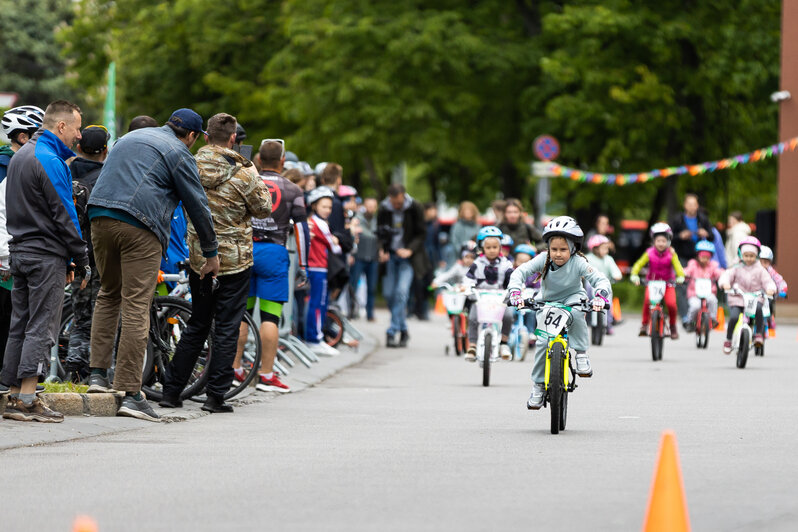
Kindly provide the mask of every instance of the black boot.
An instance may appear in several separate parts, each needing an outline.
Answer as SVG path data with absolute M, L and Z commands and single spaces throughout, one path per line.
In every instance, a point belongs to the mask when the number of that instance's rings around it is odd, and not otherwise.
M 206 400 L 201 409 L 212 413 L 232 413 L 234 408 L 230 405 L 224 402 L 224 400 L 216 397 L 209 395 Z
M 401 331 L 399 344 L 398 345 L 403 348 L 408 346 L 407 345 L 409 337 L 408 332 L 409 331 Z
M 159 402 L 159 406 L 166 408 L 174 408 L 174 409 L 183 407 L 183 403 L 178 396 L 173 396 L 164 394 L 161 401 Z
M 386 347 L 390 348 L 394 348 L 399 346 L 400 345 L 396 342 L 395 335 L 393 334 L 388 333 L 386 339 Z

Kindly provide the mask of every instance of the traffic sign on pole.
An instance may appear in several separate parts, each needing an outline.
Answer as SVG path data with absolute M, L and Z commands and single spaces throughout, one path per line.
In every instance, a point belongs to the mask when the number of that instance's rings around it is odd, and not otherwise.
M 533 143 L 533 147 L 536 157 L 543 161 L 553 161 L 559 156 L 560 148 L 558 141 L 552 135 L 541 135 L 536 138 Z

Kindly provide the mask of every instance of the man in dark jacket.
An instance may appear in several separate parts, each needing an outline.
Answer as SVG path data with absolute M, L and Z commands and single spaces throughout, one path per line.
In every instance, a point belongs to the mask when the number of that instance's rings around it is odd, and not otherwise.
M 674 235 L 672 244 L 683 266 L 687 264 L 689 260 L 696 257 L 695 244 L 700 240 L 712 240 L 712 227 L 707 216 L 701 212 L 697 195 L 688 192 L 684 199 L 684 211 L 674 216 L 671 220 L 670 225 Z M 687 328 L 687 307 L 686 284 L 682 283 L 676 286 L 678 312 Z
M 72 179 L 65 161 L 75 155 L 70 149 L 81 136 L 80 130 L 81 116 L 78 106 L 59 99 L 47 106 L 41 130 L 15 154 L 9 165 L 7 178 L 7 228 L 10 235 L 11 271 L 13 278 L 12 301 L 13 309 L 10 329 L 0 381 L 10 387 L 11 399 L 2 417 L 23 421 L 62 422 L 64 416 L 47 408 L 35 395 L 37 379 L 47 373 L 50 350 L 57 340 L 65 282 L 70 282 L 73 274 L 67 275 L 67 265 L 73 260 L 82 276 L 90 276 L 86 246 L 82 239 L 72 197 Z
M 196 230 L 205 264 L 199 271 L 200 280 L 207 275 L 215 276 L 219 269 L 216 237 L 206 195 L 199 178 L 196 161 L 189 150 L 203 131 L 201 117 L 191 109 L 180 109 L 174 112 L 165 126 L 158 128 L 150 127 L 132 131 L 118 140 L 105 163 L 88 201 L 95 257 L 102 284 L 96 303 L 91 333 L 89 392 L 107 392 L 111 387 L 107 377 L 121 311 L 122 324 L 117 350 L 113 389 L 127 393 L 117 414 L 155 421 L 159 419 L 140 392 L 142 371 L 148 335 L 150 306 L 155 289 L 161 256 L 168 249 L 172 214 L 180 200 Z
M 90 125 L 83 129 L 78 146 L 78 157 L 71 162 L 70 169 L 72 174 L 73 198 L 81 231 L 88 247 L 89 263 L 92 270 L 92 274 L 84 289 L 80 289 L 81 279 L 73 280 L 71 296 L 73 316 L 65 367 L 75 381 L 85 378 L 89 372 L 89 354 L 91 327 L 93 310 L 100 287 L 100 277 L 97 271 L 91 241 L 91 232 L 87 209 L 89 197 L 96 182 L 108 153 L 107 144 L 111 136 L 103 125 Z
M 406 321 L 407 303 L 410 289 L 414 278 L 422 278 L 432 269 L 425 249 L 426 225 L 422 206 L 405 192 L 405 188 L 399 184 L 392 184 L 388 189 L 388 196 L 380 205 L 377 217 L 378 232 L 381 243 L 380 261 L 386 263 L 386 275 L 383 282 L 383 292 L 391 313 L 391 322 L 387 332 L 387 347 L 405 347 L 409 338 Z M 397 344 L 395 336 L 398 332 L 401 338 Z

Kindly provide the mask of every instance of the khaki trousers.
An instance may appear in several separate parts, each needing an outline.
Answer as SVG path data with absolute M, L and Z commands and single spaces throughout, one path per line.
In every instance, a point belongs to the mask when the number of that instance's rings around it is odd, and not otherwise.
M 150 308 L 156 285 L 162 250 L 162 246 L 154 233 L 108 217 L 98 217 L 91 221 L 93 247 L 97 266 L 101 280 L 101 288 L 97 297 L 91 331 L 91 368 L 110 369 L 121 309 L 121 328 L 117 353 L 113 387 L 116 391 L 135 392 L 140 391 L 143 366 L 148 339 Z

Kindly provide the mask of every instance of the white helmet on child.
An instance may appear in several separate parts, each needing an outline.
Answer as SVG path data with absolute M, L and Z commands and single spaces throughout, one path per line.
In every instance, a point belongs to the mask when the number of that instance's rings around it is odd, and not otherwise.
M 572 217 L 566 216 L 559 216 L 551 220 L 544 228 L 542 236 L 547 245 L 551 238 L 559 236 L 571 241 L 574 245 L 575 250 L 578 251 L 581 249 L 584 236 L 582 229 Z
M 774 254 L 772 249 L 768 246 L 767 246 L 762 245 L 760 250 L 760 254 L 759 258 L 762 259 L 769 260 L 767 261 L 773 262 L 774 258 Z
M 328 198 L 333 199 L 334 195 L 333 191 L 329 188 L 325 186 L 320 186 L 308 192 L 307 199 L 307 203 L 309 206 L 324 198 Z

